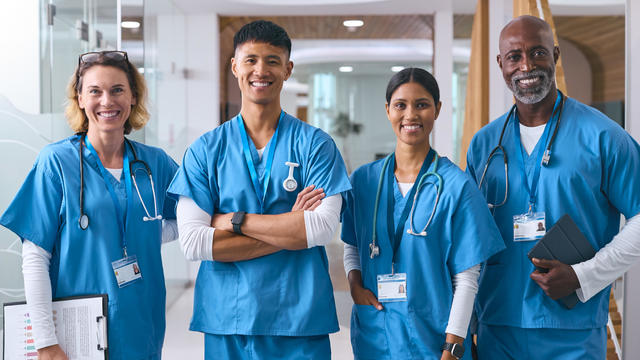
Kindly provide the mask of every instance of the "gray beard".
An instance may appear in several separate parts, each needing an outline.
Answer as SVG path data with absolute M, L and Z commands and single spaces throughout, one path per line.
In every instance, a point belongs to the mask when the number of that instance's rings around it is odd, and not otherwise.
M 542 70 L 534 70 L 526 74 L 517 75 L 512 78 L 508 86 L 517 100 L 525 104 L 534 104 L 540 102 L 547 96 L 551 89 L 554 80 L 554 76 L 553 72 L 549 73 Z M 517 85 L 518 80 L 529 78 L 535 76 L 539 76 L 541 80 L 539 86 L 524 90 Z

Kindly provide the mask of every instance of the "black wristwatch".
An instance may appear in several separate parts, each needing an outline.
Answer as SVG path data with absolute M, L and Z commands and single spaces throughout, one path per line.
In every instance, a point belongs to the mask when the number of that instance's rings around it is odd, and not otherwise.
M 442 346 L 442 351 L 448 351 L 452 354 L 454 358 L 459 359 L 463 358 L 464 350 L 465 350 L 462 344 L 453 343 L 449 343 L 447 342 Z
M 231 222 L 233 226 L 233 230 L 236 234 L 243 235 L 241 230 L 241 226 L 244 220 L 246 213 L 245 211 L 239 211 L 234 213 L 232 217 Z

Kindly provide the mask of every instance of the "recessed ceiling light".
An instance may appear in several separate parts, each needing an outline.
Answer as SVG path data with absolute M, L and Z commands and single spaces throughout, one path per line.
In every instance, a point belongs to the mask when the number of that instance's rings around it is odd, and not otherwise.
M 353 71 L 353 67 L 351 66 L 340 66 L 339 69 L 340 72 L 351 72 Z
M 402 66 L 392 66 L 391 69 L 392 72 L 397 72 L 401 71 L 406 67 Z
M 353 20 L 345 20 L 343 23 L 344 26 L 349 28 L 362 27 L 364 24 L 364 22 L 365 21 L 352 19 Z
M 137 21 L 122 21 L 121 23 L 121 27 L 123 28 L 132 29 L 136 29 L 140 27 L 140 23 Z

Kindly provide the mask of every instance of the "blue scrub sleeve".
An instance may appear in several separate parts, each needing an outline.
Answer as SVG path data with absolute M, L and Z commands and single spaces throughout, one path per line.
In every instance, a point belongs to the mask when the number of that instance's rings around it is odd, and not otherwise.
M 619 128 L 615 132 L 611 141 L 606 142 L 602 140 L 602 169 L 603 169 L 601 190 L 607 197 L 612 204 L 628 219 L 640 213 L 640 147 L 627 132 Z
M 447 262 L 451 274 L 457 274 L 484 261 L 494 254 L 504 249 L 505 244 L 481 194 L 475 187 L 470 178 L 462 187 L 462 192 L 451 220 L 451 248 Z
M 17 234 L 22 240 L 27 239 L 52 254 L 58 235 L 58 230 L 62 221 L 62 210 L 63 188 L 59 177 L 50 169 L 49 162 L 56 160 L 41 153 L 15 197 L 0 219 L 0 224 Z
M 304 180 L 304 187 L 314 185 L 318 188 L 323 188 L 327 197 L 337 194 L 350 189 L 351 187 L 343 160 L 333 140 L 324 132 L 318 131 L 313 138 L 309 160 L 306 166 L 306 177 Z
M 342 224 L 341 231 L 341 238 L 344 242 L 353 246 L 357 246 L 356 234 L 354 221 L 355 217 L 354 210 L 354 204 L 353 189 L 342 193 L 343 205 L 341 213 L 341 220 Z
M 166 194 L 164 199 L 163 216 L 164 219 L 176 219 L 176 208 L 177 202 L 175 198 L 169 195 L 169 193 L 165 190 L 171 182 L 177 172 L 178 168 L 179 168 L 177 164 L 169 155 L 165 154 L 166 158 L 167 170 L 166 168 L 165 173 L 164 184 L 168 184 L 163 187 L 162 192 Z
M 214 193 L 218 187 L 216 183 L 215 176 L 209 176 L 209 172 L 207 166 L 206 147 L 201 138 L 189 147 L 185 153 L 182 163 L 168 189 L 168 193 L 176 202 L 180 196 L 185 196 L 194 200 L 201 209 L 211 215 L 213 215 L 215 210 L 215 205 L 218 201 L 218 192 Z

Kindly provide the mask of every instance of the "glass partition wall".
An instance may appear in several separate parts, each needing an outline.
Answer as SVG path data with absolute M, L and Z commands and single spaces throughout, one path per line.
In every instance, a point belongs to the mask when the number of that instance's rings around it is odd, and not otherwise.
M 0 94 L 0 122 L 3 129 L 0 139 L 0 162 L 6 170 L 0 179 L 0 212 L 4 212 L 20 187 L 40 150 L 49 143 L 60 140 L 72 133 L 67 124 L 63 114 L 65 105 L 66 85 L 77 64 L 79 54 L 88 51 L 107 49 L 115 49 L 118 35 L 117 0 L 39 0 L 39 39 L 40 87 L 34 87 L 32 96 L 40 99 L 40 114 L 28 114 L 17 108 L 7 99 L 7 94 Z M 23 281 L 21 270 L 21 241 L 16 235 L 0 226 L 0 306 L 7 302 L 24 300 Z M 0 337 L 3 330 L 2 314 L 0 312 Z M 5 329 L 10 332 L 16 329 Z

